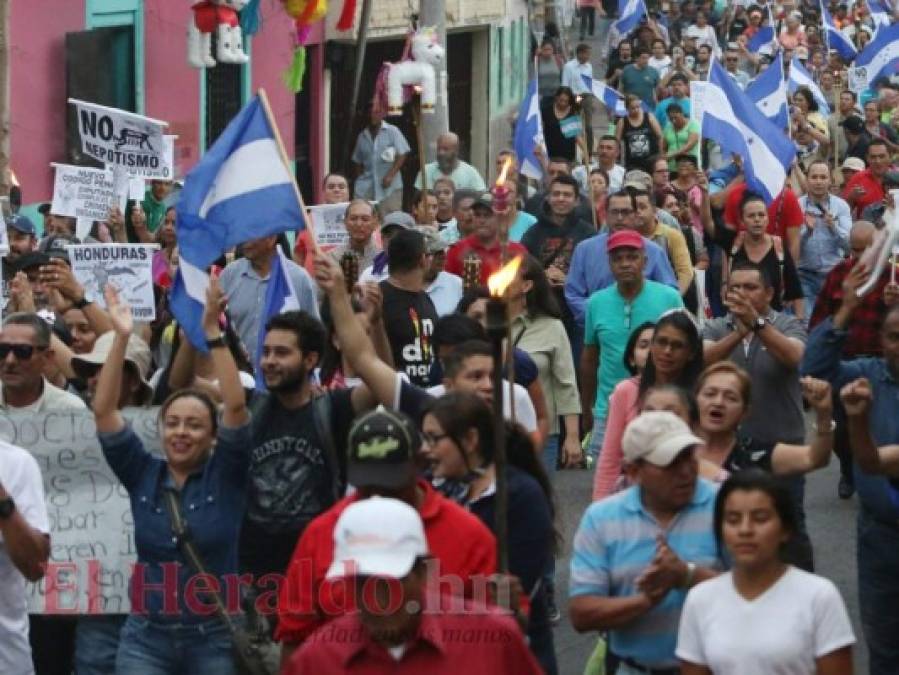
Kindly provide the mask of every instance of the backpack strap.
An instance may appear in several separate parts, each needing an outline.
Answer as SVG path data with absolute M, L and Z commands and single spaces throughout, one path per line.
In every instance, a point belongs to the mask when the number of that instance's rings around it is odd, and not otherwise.
M 333 404 L 330 392 L 326 392 L 312 400 L 313 418 L 316 430 L 322 442 L 325 459 L 332 477 L 332 491 L 335 502 L 343 496 L 339 457 L 333 432 L 332 423 L 332 416 Z

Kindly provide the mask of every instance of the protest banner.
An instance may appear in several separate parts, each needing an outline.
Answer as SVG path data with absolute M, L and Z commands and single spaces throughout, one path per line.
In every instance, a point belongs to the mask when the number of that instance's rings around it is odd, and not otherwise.
M 154 244 L 103 244 L 101 245 L 70 245 L 66 247 L 71 263 L 74 275 L 84 288 L 87 297 L 105 310 L 104 289 L 109 282 L 117 288 L 120 296 L 130 304 L 134 318 L 139 321 L 151 321 L 155 319 L 155 307 L 152 277 L 152 265 L 153 255 L 158 246 Z
M 28 585 L 27 594 L 30 614 L 114 614 L 130 612 L 128 588 L 132 565 L 136 560 L 132 516 L 128 495 L 111 471 L 103 456 L 97 437 L 93 416 L 87 411 L 69 411 L 40 413 L 0 413 L 0 439 L 26 449 L 35 457 L 41 470 L 50 524 L 51 551 L 47 574 L 40 582 Z M 157 420 L 158 408 L 146 409 L 124 409 L 123 414 L 149 451 L 159 453 L 160 444 Z
M 107 164 L 121 165 L 131 171 L 162 171 L 165 164 L 165 145 L 162 131 L 167 123 L 118 109 L 69 98 L 69 103 L 76 105 L 77 123 L 84 153 Z
M 149 180 L 159 179 L 160 180 L 173 180 L 175 175 L 174 166 L 174 146 L 177 136 L 173 135 L 163 135 L 163 148 L 160 165 L 156 168 L 150 167 L 129 167 L 128 171 L 131 176 L 136 179 Z
M 80 219 L 105 221 L 108 217 L 111 206 L 117 202 L 113 172 L 108 170 L 59 164 L 53 164 L 56 171 L 51 209 L 53 215 L 74 217 Z
M 343 203 L 319 205 L 306 207 L 311 219 L 316 241 L 320 249 L 325 252 L 344 244 L 348 242 L 349 237 L 344 224 L 344 218 L 349 202 Z

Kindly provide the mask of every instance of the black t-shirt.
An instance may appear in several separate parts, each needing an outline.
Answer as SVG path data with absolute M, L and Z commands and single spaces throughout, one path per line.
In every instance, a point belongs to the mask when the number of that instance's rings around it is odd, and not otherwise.
M 622 118 L 623 122 L 623 132 L 622 137 L 625 153 L 625 166 L 627 170 L 639 169 L 651 174 L 651 168 L 648 160 L 659 152 L 659 141 L 649 121 L 649 115 L 644 113 L 642 122 L 638 125 L 633 125 L 627 117 Z
M 345 451 L 348 432 L 354 415 L 351 400 L 351 389 L 327 392 L 331 399 L 330 424 L 336 457 L 328 454 L 315 422 L 314 404 L 310 402 L 298 409 L 285 409 L 274 395 L 258 394 L 267 398 L 251 403 L 253 440 L 250 456 L 250 473 L 248 503 L 241 534 L 240 555 L 241 570 L 256 575 L 285 572 L 300 534 L 308 523 L 331 506 L 345 489 Z
M 779 312 L 783 311 L 784 303 L 803 298 L 801 282 L 793 260 L 785 241 L 782 240 L 783 256 L 782 262 L 773 244 L 758 264 L 765 269 L 774 291 L 770 307 Z M 737 235 L 736 231 L 726 228 L 716 228 L 716 240 L 730 256 Z M 731 266 L 740 261 L 749 260 L 745 247 L 741 247 L 731 258 Z
M 772 472 L 772 457 L 775 443 L 764 443 L 748 437 L 740 437 L 731 452 L 723 463 L 723 468 L 732 474 L 742 470 L 753 468 L 759 469 L 769 473 Z
M 558 157 L 566 159 L 571 162 L 575 161 L 576 153 L 576 137 L 566 138 L 561 129 L 561 120 L 555 115 L 553 102 L 549 101 L 541 110 L 543 125 L 544 140 L 548 157 Z M 574 116 L 573 112 L 568 116 Z
M 392 352 L 395 369 L 405 374 L 413 384 L 426 387 L 430 385 L 429 374 L 434 357 L 431 340 L 437 315 L 434 305 L 427 293 L 401 290 L 386 280 L 380 283 L 383 300 L 382 308 L 383 320 Z

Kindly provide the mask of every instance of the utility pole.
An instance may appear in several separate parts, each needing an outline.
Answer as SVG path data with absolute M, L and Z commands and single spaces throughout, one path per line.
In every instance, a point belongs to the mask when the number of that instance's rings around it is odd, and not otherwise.
M 0 0 L 0 196 L 8 196 L 11 185 L 10 154 L 10 84 L 9 53 L 10 33 L 9 35 L 10 0 Z
M 435 160 L 436 154 L 436 140 L 439 135 L 449 131 L 447 101 L 447 82 L 446 57 L 442 65 L 436 70 L 437 92 L 437 98 L 433 114 L 426 114 L 422 115 L 424 138 L 426 146 L 426 161 L 431 162 Z M 445 0 L 420 0 L 419 27 L 435 27 L 438 41 L 448 54 L 446 27 L 446 15 Z

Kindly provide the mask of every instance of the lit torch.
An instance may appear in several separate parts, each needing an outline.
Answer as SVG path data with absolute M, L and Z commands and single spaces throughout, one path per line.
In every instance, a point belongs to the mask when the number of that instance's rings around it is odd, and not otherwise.
M 505 185 L 510 168 L 512 164 L 512 159 L 509 155 L 505 161 L 492 190 L 493 198 L 493 208 L 496 213 L 504 213 L 508 210 L 509 204 L 509 189 Z

